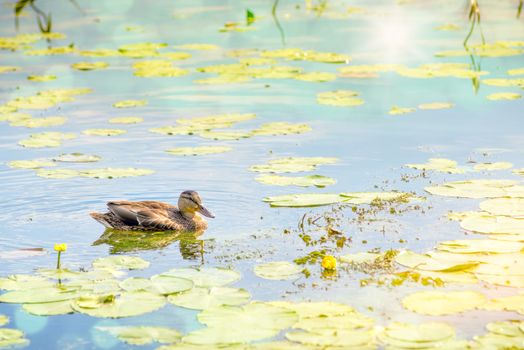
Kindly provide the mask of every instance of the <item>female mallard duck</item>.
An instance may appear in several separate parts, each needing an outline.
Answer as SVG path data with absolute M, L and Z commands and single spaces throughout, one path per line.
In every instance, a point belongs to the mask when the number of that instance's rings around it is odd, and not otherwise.
M 104 213 L 90 213 L 93 218 L 106 227 L 121 230 L 144 231 L 201 231 L 207 229 L 207 224 L 205 220 L 195 213 L 199 213 L 210 218 L 214 218 L 214 215 L 203 206 L 201 199 L 197 192 L 193 191 L 183 191 L 178 200 L 178 207 L 167 203 L 155 201 L 141 201 L 137 202 L 125 201 L 111 201 L 106 204 L 110 212 Z

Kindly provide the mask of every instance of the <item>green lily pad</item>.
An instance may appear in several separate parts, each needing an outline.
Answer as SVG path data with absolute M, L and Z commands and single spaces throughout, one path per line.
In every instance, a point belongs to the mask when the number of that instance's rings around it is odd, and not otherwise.
M 424 110 L 432 110 L 447 109 L 451 108 L 455 106 L 453 103 L 443 102 L 431 102 L 433 103 L 428 103 L 420 104 L 418 107 L 419 109 Z
M 338 203 L 343 202 L 346 198 L 339 194 L 319 193 L 311 193 L 309 194 L 299 194 L 285 195 L 265 197 L 262 201 L 267 202 L 273 207 L 311 207 L 320 206 Z
M 76 135 L 73 133 L 51 132 L 42 132 L 44 133 L 31 134 L 30 138 L 21 140 L 17 143 L 20 145 L 27 148 L 57 147 L 61 145 L 62 141 L 76 138 Z
M 255 180 L 261 183 L 269 185 L 286 186 L 294 185 L 295 186 L 306 187 L 313 186 L 322 188 L 336 183 L 335 179 L 329 177 L 318 175 L 313 175 L 298 177 L 292 177 L 276 175 L 271 175 L 267 174 L 256 177 Z
M 151 60 L 147 61 L 143 61 L 137 62 L 133 64 L 134 72 L 135 76 L 150 78 L 151 77 L 176 77 L 185 75 L 189 74 L 189 71 L 181 68 L 175 67 L 171 61 L 163 60 Z
M 10 291 L 0 295 L 0 302 L 7 303 L 43 303 L 69 300 L 78 297 L 78 290 L 64 287 L 44 287 L 42 288 L 18 290 Z
M 373 328 L 374 324 L 374 320 L 371 318 L 354 311 L 346 314 L 334 316 L 327 316 L 323 314 L 315 317 L 301 318 L 298 322 L 294 324 L 293 328 L 313 332 L 318 331 L 342 329 L 345 330 L 369 330 Z
M 502 241 L 490 239 L 467 239 L 465 240 L 454 240 L 441 242 L 437 245 L 437 249 L 443 251 L 466 254 L 473 253 L 507 253 L 520 252 L 524 247 L 524 243 L 508 241 Z
M 421 343 L 432 343 L 449 339 L 455 337 L 455 329 L 446 323 L 432 322 L 416 324 L 412 324 L 399 322 L 393 322 L 384 329 L 384 335 L 390 338 L 406 342 Z
M 196 287 L 192 289 L 182 293 L 173 294 L 168 297 L 169 302 L 182 307 L 193 309 L 202 310 L 224 305 L 233 306 L 248 303 L 251 297 L 248 291 L 243 289 L 224 287 L 216 287 L 206 288 Z
M 99 330 L 107 332 L 116 337 L 120 340 L 128 344 L 137 345 L 146 345 L 154 342 L 165 343 L 175 343 L 179 341 L 181 337 L 181 333 L 174 329 L 163 327 L 135 326 L 117 326 L 113 327 L 95 327 Z
M 348 315 L 352 315 L 356 312 L 354 308 L 348 305 L 339 303 L 325 301 L 323 302 L 300 302 L 296 303 L 284 301 L 272 301 L 274 302 L 269 302 L 269 304 L 294 311 L 299 316 L 299 320 L 318 318 L 327 318 Z
M 8 166 L 12 168 L 29 169 L 35 169 L 43 167 L 50 167 L 55 166 L 57 165 L 53 162 L 48 160 L 20 160 L 16 161 L 11 161 L 7 163 Z
M 168 276 L 156 275 L 148 279 L 133 277 L 127 279 L 121 282 L 120 285 L 125 291 L 146 291 L 157 294 L 166 295 L 187 291 L 193 288 L 193 282 L 188 279 Z
M 177 123 L 183 125 L 190 125 L 195 127 L 199 127 L 203 130 L 215 128 L 226 128 L 232 126 L 236 123 L 251 120 L 257 117 L 252 113 L 247 113 L 243 114 L 237 113 L 232 113 L 230 114 L 223 114 L 206 116 L 187 119 L 177 119 Z
M 308 72 L 310 73 L 305 73 L 299 74 L 295 76 L 295 79 L 304 81 L 309 82 L 327 82 L 332 81 L 336 79 L 336 75 L 332 73 L 322 72 Z
M 62 179 L 76 177 L 99 178 L 104 178 L 109 179 L 126 177 L 143 176 L 154 173 L 153 170 L 137 168 L 104 168 L 100 169 L 86 169 L 82 170 L 64 169 L 40 169 L 36 172 L 37 176 L 54 179 Z
M 135 292 L 125 292 L 117 295 L 113 294 L 104 295 L 96 294 L 88 295 L 90 294 L 83 295 L 71 302 L 71 306 L 75 311 L 95 317 L 118 318 L 136 316 L 154 311 L 164 306 L 166 301 L 165 297 L 157 294 L 143 291 L 137 291 Z
M 199 136 L 207 139 L 220 140 L 239 140 L 243 138 L 247 138 L 251 137 L 252 134 L 248 132 L 235 130 L 233 131 L 220 131 L 208 130 L 210 131 L 204 131 L 198 132 Z
M 219 46 L 213 44 L 195 43 L 193 44 L 186 44 L 175 46 L 178 48 L 189 50 L 206 51 L 215 50 L 219 49 Z
M 502 170 L 509 169 L 513 167 L 513 164 L 508 162 L 496 162 L 492 163 L 481 163 L 475 164 L 474 169 L 474 170 L 479 171 L 489 171 Z
M 19 275 L 12 275 L 6 278 L 0 276 L 0 289 L 4 290 L 15 291 L 43 288 L 52 287 L 54 286 L 54 283 L 50 281 L 46 278 L 39 276 L 17 274 Z
M 475 261 L 458 262 L 454 261 L 439 260 L 435 259 L 428 255 L 415 253 L 408 250 L 401 252 L 395 256 L 395 260 L 397 263 L 410 268 L 414 268 L 420 270 L 447 272 L 468 271 L 473 269 L 479 265 L 479 262 Z
M 343 202 L 356 205 L 365 204 L 370 204 L 376 201 L 386 201 L 407 202 L 414 197 L 410 194 L 403 192 L 397 192 L 391 191 L 393 192 L 344 192 L 339 194 L 344 198 Z
M 467 218 L 461 221 L 460 225 L 463 229 L 479 233 L 488 234 L 507 234 L 524 235 L 524 218 L 516 218 L 503 216 L 483 215 L 479 215 L 479 216 Z M 524 215 L 523 207 L 518 205 L 524 204 L 524 199 L 518 201 L 514 198 L 503 198 L 499 199 L 495 199 L 497 205 L 501 205 L 495 208 L 491 207 L 492 210 L 503 211 L 518 214 Z M 504 207 L 503 201 L 500 200 L 505 200 L 505 203 L 509 203 L 508 200 L 512 201 L 513 206 L 508 206 Z M 490 209 L 489 204 L 487 209 Z
M 71 306 L 71 300 L 66 300 L 62 301 L 52 302 L 39 303 L 23 304 L 23 310 L 33 315 L 42 316 L 46 316 L 63 315 L 67 314 L 74 313 L 74 311 Z
M 514 311 L 524 315 L 524 294 L 523 293 L 504 297 L 489 299 L 487 303 L 482 306 L 482 309 L 486 310 L 495 311 Z
M 486 325 L 486 329 L 492 333 L 510 337 L 524 337 L 524 331 L 523 329 L 524 325 L 524 321 L 513 320 L 511 321 L 501 321 L 491 322 Z
M 193 281 L 195 287 L 220 287 L 238 281 L 241 277 L 239 273 L 233 270 L 222 268 L 203 267 L 201 268 L 174 268 L 159 275 L 162 276 L 167 276 L 183 278 Z
M 104 62 L 79 62 L 74 64 L 73 65 L 72 63 L 71 68 L 82 71 L 86 71 L 102 69 L 109 67 L 108 63 Z
M 26 339 L 23 332 L 19 330 L 15 329 L 4 328 L 0 328 L 0 347 L 20 346 L 29 344 L 29 340 Z
M 103 136 L 112 136 L 124 134 L 128 131 L 121 129 L 88 129 L 81 132 L 86 135 Z
M 431 186 L 425 187 L 425 191 L 435 195 L 454 197 L 471 198 L 486 198 L 509 197 L 524 197 L 524 187 L 518 185 L 519 181 L 509 180 L 474 179 L 476 180 L 471 180 L 448 182 L 441 185 Z
M 181 342 L 175 344 L 165 345 L 156 349 L 159 350 L 251 350 L 251 347 L 249 345 L 239 344 L 229 344 L 225 346 L 220 344 L 208 344 L 200 345 Z
M 101 269 L 105 268 L 114 269 L 126 269 L 130 270 L 143 269 L 149 267 L 150 263 L 142 258 L 132 256 L 122 255 L 114 255 L 109 257 L 99 258 L 95 259 L 92 264 L 94 268 Z
M 109 123 L 116 124 L 133 124 L 140 123 L 144 121 L 144 119 L 139 117 L 117 117 L 109 119 Z
M 57 79 L 57 77 L 53 75 L 29 75 L 27 78 L 29 81 L 42 82 L 52 81 Z
M 300 278 L 302 269 L 301 267 L 293 263 L 286 261 L 276 261 L 257 265 L 254 268 L 254 272 L 257 276 L 265 279 L 276 280 L 288 280 Z
M 335 330 L 326 329 L 326 330 L 311 332 L 305 332 L 293 331 L 285 333 L 286 339 L 291 341 L 309 345 L 322 346 L 345 347 L 353 347 L 357 348 L 364 347 L 371 344 L 374 338 L 373 332 L 369 331 L 350 330 L 334 329 Z
M 364 100 L 357 97 L 359 93 L 354 91 L 348 90 L 337 90 L 335 91 L 330 91 L 317 94 L 317 102 L 320 104 L 330 105 L 334 106 L 351 107 L 358 106 L 364 104 Z
M 402 300 L 402 305 L 407 309 L 414 312 L 427 315 L 447 315 L 456 314 L 475 309 L 484 305 L 487 301 L 486 297 L 481 293 L 473 291 L 452 291 L 448 292 L 430 291 L 421 291 L 409 295 Z
M 320 165 L 331 164 L 338 162 L 338 158 L 328 157 L 288 157 L 286 158 L 282 158 L 270 160 L 267 164 L 258 165 L 254 165 L 249 168 L 250 171 L 266 173 L 282 173 L 293 172 L 310 171 L 316 169 L 316 166 Z
M 119 101 L 113 104 L 113 107 L 118 108 L 131 108 L 136 107 L 143 106 L 147 104 L 147 101 L 143 100 L 121 100 L 123 101 Z
M 53 161 L 58 162 L 64 162 L 83 163 L 96 162 L 102 159 L 100 158 L 102 157 L 95 155 L 90 155 L 79 153 L 71 153 L 69 154 L 61 154 L 57 156 L 52 158 Z
M 214 154 L 224 153 L 232 150 L 232 148 L 228 146 L 199 146 L 197 147 L 182 147 L 174 148 L 166 150 L 166 152 L 174 155 L 189 156 L 205 155 Z

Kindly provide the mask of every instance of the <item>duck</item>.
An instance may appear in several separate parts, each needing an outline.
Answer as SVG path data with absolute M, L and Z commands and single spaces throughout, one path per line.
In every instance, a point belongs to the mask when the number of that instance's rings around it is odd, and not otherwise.
M 207 222 L 202 216 L 212 218 L 216 217 L 211 212 L 202 205 L 202 201 L 199 194 L 195 191 L 191 190 L 186 190 L 181 193 L 178 199 L 178 206 L 163 202 L 157 201 L 136 201 L 136 202 L 124 200 L 107 202 L 108 212 L 104 213 L 94 212 L 89 214 L 91 217 L 106 227 L 106 228 L 125 231 L 177 231 L 184 232 L 188 231 L 195 232 L 203 231 L 207 229 Z

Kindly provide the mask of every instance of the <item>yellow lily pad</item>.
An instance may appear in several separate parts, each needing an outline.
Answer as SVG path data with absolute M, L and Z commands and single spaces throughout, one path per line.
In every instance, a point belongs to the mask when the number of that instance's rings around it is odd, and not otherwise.
M 435 195 L 468 198 L 486 198 L 509 197 L 524 197 L 524 187 L 518 185 L 519 181 L 509 180 L 476 179 L 474 180 L 469 180 L 449 182 L 440 185 L 424 187 L 425 191 Z
M 28 313 L 33 315 L 40 316 L 49 316 L 62 315 L 74 313 L 74 310 L 70 307 L 71 301 L 69 300 L 62 301 L 51 302 L 39 303 L 27 303 L 22 306 L 23 310 Z
M 495 162 L 493 163 L 479 163 L 474 165 L 474 170 L 479 171 L 487 171 L 502 170 L 509 169 L 513 167 L 513 164 L 508 162 Z
M 137 168 L 103 168 L 101 169 L 85 169 L 81 170 L 65 169 L 39 169 L 36 174 L 41 177 L 55 179 L 63 179 L 77 177 L 100 178 L 104 178 L 108 179 L 149 175 L 155 172 L 153 170 Z
M 488 234 L 505 234 L 524 235 L 524 218 L 515 218 L 503 216 L 483 215 L 481 216 L 473 217 L 464 219 L 460 224 L 463 229 L 479 233 Z M 524 215 L 523 206 L 518 207 L 524 201 L 521 199 L 502 198 L 498 199 L 492 200 L 483 205 L 488 208 L 499 212 L 512 212 Z M 500 207 L 493 207 L 499 203 Z
M 524 315 L 524 293 L 520 293 L 520 294 L 490 299 L 481 308 L 485 310 L 496 311 L 514 311 Z
M 187 50 L 206 51 L 216 50 L 220 48 L 217 45 L 200 43 L 197 43 L 193 44 L 186 44 L 175 46 L 179 48 Z
M 524 247 L 524 243 L 508 241 L 503 241 L 488 239 L 472 239 L 468 240 L 457 240 L 445 241 L 438 243 L 437 248 L 439 250 L 455 253 L 469 254 L 470 253 L 511 253 L 520 252 Z
M 416 108 L 406 107 L 400 107 L 395 105 L 394 107 L 393 105 L 388 113 L 391 115 L 399 115 L 404 114 L 411 113 L 416 111 Z
M 20 67 L 12 66 L 0 66 L 0 74 L 9 72 L 13 72 L 20 71 L 21 69 Z
M 502 215 L 516 217 L 524 217 L 524 198 L 498 198 L 486 200 L 480 203 L 480 209 L 490 213 L 494 215 Z
M 243 138 L 247 138 L 251 137 L 251 133 L 242 131 L 218 131 L 210 130 L 208 131 L 202 131 L 198 132 L 199 136 L 207 139 L 220 140 L 239 140 Z
M 304 332 L 293 331 L 285 333 L 286 339 L 291 341 L 309 345 L 320 346 L 346 347 L 363 348 L 372 343 L 374 338 L 374 333 L 370 331 L 335 329 L 327 329 L 323 330 Z
M 45 82 L 55 80 L 57 79 L 57 77 L 53 75 L 29 75 L 27 78 L 28 80 L 38 82 Z
M 524 75 L 524 68 L 517 68 L 515 69 L 511 69 L 507 71 L 507 74 L 510 75 Z
M 333 164 L 339 161 L 337 158 L 329 157 L 289 157 L 285 158 L 282 158 L 270 160 L 267 164 L 258 165 L 254 165 L 249 168 L 250 171 L 266 173 L 282 173 L 295 172 L 308 171 L 315 170 L 317 165 Z
M 221 268 L 208 268 L 204 267 L 202 268 L 175 268 L 161 274 L 161 276 L 171 276 L 189 279 L 193 282 L 196 287 L 220 287 L 234 282 L 240 279 L 240 274 L 233 270 Z
M 402 305 L 407 309 L 414 312 L 422 314 L 435 316 L 456 314 L 482 307 L 487 301 L 486 297 L 482 293 L 471 291 L 452 291 L 448 292 L 430 291 L 421 291 L 409 295 L 402 300 Z
M 25 336 L 23 332 L 17 329 L 4 328 L 0 328 L 0 347 L 4 347 L 23 346 L 29 344 L 29 340 L 23 337 Z
M 109 327 L 96 327 L 96 329 L 107 332 L 116 337 L 123 342 L 133 345 L 146 345 L 154 342 L 165 343 L 175 343 L 179 341 L 182 335 L 181 333 L 176 330 L 171 328 L 161 327 L 139 326 L 113 326 Z
M 147 101 L 143 100 L 123 100 L 113 104 L 113 107 L 118 108 L 131 108 L 136 107 L 143 106 L 147 104 Z
M 176 77 L 185 75 L 189 74 L 189 71 L 181 68 L 175 67 L 171 61 L 161 60 L 150 60 L 148 61 L 143 61 L 137 62 L 133 64 L 134 74 L 135 76 L 144 77 Z
M 251 135 L 278 135 L 299 134 L 311 131 L 313 129 L 307 124 L 298 123 L 278 122 L 268 123 L 262 124 L 259 128 L 252 130 Z
M 299 74 L 295 76 L 295 79 L 309 82 L 325 82 L 332 81 L 336 79 L 336 75 L 332 73 L 322 72 L 312 72 L 308 73 L 305 73 Z
M 325 193 L 310 193 L 308 194 L 299 194 L 285 195 L 265 197 L 262 201 L 267 202 L 273 207 L 311 207 L 320 206 L 338 203 L 343 202 L 345 198 L 339 194 Z

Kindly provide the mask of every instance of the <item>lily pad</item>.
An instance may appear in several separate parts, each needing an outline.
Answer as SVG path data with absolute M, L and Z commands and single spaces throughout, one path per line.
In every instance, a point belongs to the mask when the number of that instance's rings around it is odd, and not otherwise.
M 21 330 L 6 328 L 0 328 L 0 347 L 5 347 L 20 346 L 29 344 L 29 339 L 24 338 L 24 334 Z
M 43 288 L 53 287 L 54 283 L 46 278 L 40 276 L 17 274 L 19 275 L 13 275 L 6 277 L 0 277 L 0 289 L 4 290 L 15 291 Z
M 472 270 L 480 264 L 476 261 L 456 262 L 457 261 L 439 260 L 435 259 L 428 255 L 415 253 L 410 251 L 403 251 L 395 256 L 395 261 L 404 266 L 421 270 L 445 272 L 452 272 Z
M 458 165 L 456 161 L 451 160 L 443 158 L 430 158 L 427 163 L 413 164 L 405 164 L 406 167 L 425 171 L 430 170 L 448 173 L 454 174 L 463 173 L 466 171 L 464 169 L 457 166 Z
M 317 165 L 332 164 L 338 162 L 338 158 L 328 157 L 289 157 L 285 158 L 282 158 L 270 160 L 267 164 L 259 165 L 254 165 L 250 167 L 250 170 L 255 172 L 270 173 L 278 173 L 297 172 L 315 170 Z
M 486 325 L 486 329 L 492 333 L 510 337 L 524 337 L 524 330 L 523 332 L 524 325 L 524 321 L 512 320 L 514 321 L 501 321 L 491 322 Z
M 136 107 L 143 106 L 147 104 L 147 101 L 143 100 L 123 100 L 113 104 L 113 107 L 118 108 L 131 108 Z
M 495 162 L 493 163 L 479 163 L 474 165 L 474 170 L 479 171 L 487 171 L 502 170 L 509 169 L 513 167 L 513 164 L 508 162 Z
M 150 263 L 142 258 L 132 256 L 120 255 L 114 255 L 109 257 L 99 258 L 95 259 L 92 264 L 94 268 L 101 269 L 107 268 L 112 269 L 134 270 L 139 269 L 144 269 L 149 267 Z
M 166 301 L 165 297 L 157 294 L 143 291 L 138 291 L 134 292 L 125 292 L 117 295 L 113 294 L 102 295 L 98 294 L 90 294 L 83 295 L 71 302 L 71 306 L 75 311 L 95 317 L 118 318 L 136 316 L 154 311 L 164 306 Z
M 464 219 L 460 224 L 463 229 L 479 233 L 490 234 L 507 234 L 524 235 L 524 218 L 517 218 L 501 216 L 483 215 Z M 517 214 L 523 210 L 522 206 L 512 206 L 508 204 L 504 207 L 500 200 L 496 199 L 497 203 L 502 206 L 495 208 L 488 206 L 488 208 L 496 211 L 508 213 L 508 212 Z M 507 200 L 517 200 L 513 198 L 507 198 Z M 524 203 L 524 200 L 517 203 L 519 204 Z
M 159 276 L 170 276 L 188 279 L 192 281 L 196 287 L 220 287 L 238 281 L 241 277 L 239 273 L 233 270 L 223 268 L 204 267 L 200 268 L 175 268 L 161 274 Z
M 416 108 L 406 107 L 400 107 L 395 105 L 394 107 L 393 105 L 388 113 L 391 115 L 400 115 L 415 112 L 416 110 Z
M 512 100 L 519 99 L 523 96 L 522 95 L 518 93 L 508 92 L 500 92 L 498 93 L 493 93 L 487 96 L 486 98 L 490 100 Z
M 166 152 L 174 155 L 189 156 L 216 154 L 228 152 L 232 150 L 232 148 L 228 146 L 200 146 L 196 147 L 182 147 L 174 148 L 166 150 Z
M 503 297 L 490 299 L 481 307 L 485 310 L 496 311 L 514 311 L 524 315 L 524 293 Z
M 57 147 L 61 145 L 62 141 L 76 138 L 76 135 L 73 133 L 51 132 L 42 132 L 44 133 L 31 134 L 30 138 L 21 140 L 17 143 L 20 145 L 27 148 Z
M 254 268 L 254 272 L 257 276 L 265 279 L 276 280 L 290 280 L 299 278 L 301 275 L 302 268 L 296 264 L 286 261 L 277 261 L 256 265 Z
M 275 122 L 263 124 L 258 128 L 251 131 L 251 135 L 273 135 L 275 136 L 280 135 L 299 134 L 311 131 L 313 129 L 307 124 L 299 123 L 293 124 L 295 123 L 281 122 Z
M 139 117 L 115 117 L 117 118 L 113 118 L 109 119 L 109 123 L 116 124 L 133 124 L 140 123 L 144 121 L 144 119 Z
M 63 117 L 55 116 L 54 117 L 34 118 L 17 120 L 10 123 L 10 126 L 21 126 L 29 128 L 49 127 L 62 125 L 66 122 L 67 118 Z
M 8 317 L 5 315 L 0 314 L 0 326 L 3 326 L 9 323 L 9 317 Z
M 26 78 L 30 81 L 41 82 L 45 82 L 55 80 L 57 79 L 57 77 L 53 75 L 30 75 Z
M 210 131 L 204 131 L 198 132 L 199 136 L 207 139 L 220 140 L 239 140 L 243 138 L 247 138 L 251 137 L 252 134 L 248 132 L 234 130 L 236 131 L 220 131 L 208 130 Z
M 452 291 L 448 292 L 428 291 L 421 291 L 409 295 L 402 300 L 402 305 L 409 310 L 417 313 L 429 315 L 446 315 L 457 314 L 462 312 L 469 311 L 482 306 L 486 303 L 487 299 L 484 295 L 478 292 L 470 291 Z
M 433 343 L 449 339 L 455 337 L 455 329 L 446 323 L 432 322 L 417 324 L 413 324 L 397 322 L 393 322 L 384 329 L 384 335 L 389 338 L 406 342 L 421 343 Z
M 351 107 L 358 106 L 364 104 L 364 100 L 357 97 L 359 93 L 354 91 L 348 90 L 337 90 L 333 91 L 324 92 L 317 94 L 317 103 L 322 104 L 336 106 Z
M 486 198 L 509 197 L 524 197 L 524 187 L 518 185 L 519 181 L 509 180 L 474 179 L 476 180 L 471 180 L 448 182 L 441 185 L 431 186 L 425 187 L 424 189 L 431 194 L 443 196 L 469 198 Z
M 455 106 L 453 103 L 441 102 L 435 102 L 431 103 L 427 103 L 421 104 L 417 107 L 420 109 L 423 110 L 432 110 L 447 109 L 451 108 Z
M 67 314 L 74 313 L 74 311 L 71 306 L 71 300 L 63 300 L 65 301 L 47 302 L 43 303 L 39 303 L 23 304 L 23 310 L 33 315 L 42 316 L 46 316 L 63 315 Z
M 267 202 L 273 207 L 311 207 L 320 206 L 338 203 L 343 202 L 346 198 L 339 194 L 321 193 L 311 193 L 309 194 L 299 194 L 285 195 L 265 197 L 262 201 Z
M 224 305 L 232 306 L 241 305 L 250 301 L 250 293 L 243 289 L 223 287 L 216 287 L 206 288 L 196 287 L 183 293 L 179 293 L 168 296 L 168 301 L 178 306 L 193 309 L 202 310 Z
M 7 303 L 44 303 L 68 300 L 78 297 L 78 292 L 75 288 L 57 287 L 42 287 L 44 288 L 18 290 L 10 291 L 1 295 L 0 296 L 0 302 Z
M 287 339 L 291 341 L 309 345 L 322 346 L 345 347 L 353 347 L 358 348 L 365 347 L 373 342 L 374 336 L 373 332 L 369 331 L 350 330 L 334 329 L 335 330 L 327 329 L 326 330 L 310 332 L 300 332 L 296 331 L 288 332 L 285 335 Z
M 498 198 L 496 199 L 492 199 L 486 200 L 480 203 L 480 209 L 484 211 L 488 212 L 494 215 L 500 215 L 516 217 L 520 217 L 524 218 L 524 198 Z M 503 218 L 493 218 L 498 221 L 497 219 L 506 220 Z M 524 225 L 524 222 L 518 221 L 522 225 Z M 517 224 L 517 222 L 514 223 Z
M 305 73 L 299 74 L 295 76 L 295 79 L 309 82 L 327 82 L 332 81 L 336 79 L 336 75 L 332 73 L 322 72 L 312 72 L 308 73 Z
M 519 242 L 503 241 L 488 239 L 472 239 L 468 240 L 454 240 L 441 242 L 437 245 L 437 249 L 440 250 L 455 253 L 469 254 L 470 253 L 507 253 L 520 252 L 524 247 L 524 243 Z
M 55 166 L 57 165 L 53 162 L 48 160 L 20 160 L 16 161 L 11 161 L 7 163 L 8 166 L 12 168 L 29 169 L 35 169 L 43 167 L 50 167 Z
M 316 187 L 323 187 L 331 185 L 336 183 L 335 179 L 329 177 L 318 175 L 313 175 L 298 177 L 292 177 L 276 175 L 271 175 L 267 174 L 256 177 L 255 180 L 261 183 L 269 185 L 286 186 L 291 186 L 291 185 L 303 187 L 315 186 Z
M 112 136 L 119 135 L 123 134 L 127 132 L 126 130 L 118 129 L 88 129 L 81 132 L 86 135 L 103 136 Z
M 98 329 L 109 333 L 125 343 L 135 345 L 146 345 L 154 342 L 165 343 L 175 343 L 179 341 L 182 335 L 176 330 L 171 328 L 161 327 L 139 326 L 117 326 L 113 327 L 95 327 Z
M 120 285 L 124 290 L 132 292 L 135 291 L 146 291 L 157 294 L 166 295 L 187 291 L 193 288 L 193 282 L 188 279 L 175 277 L 156 275 L 149 279 L 134 277 L 129 278 L 121 282 Z
M 108 67 L 108 63 L 104 62 L 79 62 L 74 64 L 70 66 L 74 69 L 82 71 L 87 71 L 94 70 L 103 69 Z
M 345 304 L 325 301 L 319 302 L 298 302 L 298 303 L 283 301 L 272 301 L 274 302 L 269 302 L 269 304 L 294 311 L 298 316 L 300 321 L 307 319 L 325 318 L 325 319 L 339 316 L 354 315 L 357 311 L 352 307 Z
M 84 163 L 96 162 L 102 159 L 100 158 L 102 157 L 95 155 L 91 155 L 79 153 L 72 153 L 68 154 L 61 154 L 51 159 L 55 162 L 63 162 Z

